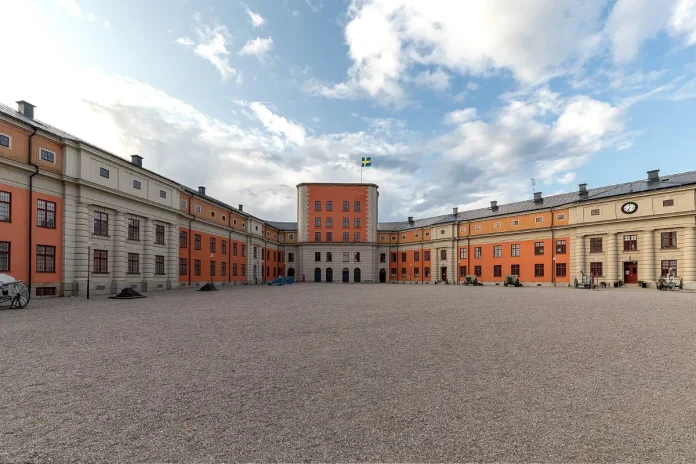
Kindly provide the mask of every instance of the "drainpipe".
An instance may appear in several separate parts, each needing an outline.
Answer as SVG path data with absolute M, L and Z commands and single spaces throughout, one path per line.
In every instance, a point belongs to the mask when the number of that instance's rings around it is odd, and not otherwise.
M 424 242 L 423 244 L 424 235 L 423 237 L 424 229 L 421 229 L 421 250 L 420 257 L 421 261 L 420 262 L 422 263 L 420 267 L 422 268 L 420 269 L 421 275 L 421 282 L 423 285 L 424 281 L 424 263 L 425 265 L 424 256 Z
M 27 285 L 29 293 L 27 302 L 31 299 L 32 275 L 32 262 L 33 234 L 33 177 L 39 173 L 39 167 L 32 162 L 33 139 L 38 129 L 34 128 L 28 142 L 28 163 L 35 168 L 35 172 L 30 175 L 29 180 L 29 203 L 28 248 L 28 280 Z
M 232 221 L 231 212 L 228 212 L 228 241 L 227 245 L 228 249 L 228 258 L 227 267 L 228 267 L 226 271 L 228 276 L 228 284 L 231 284 L 232 262 L 231 264 L 231 251 L 232 247 L 231 234 Z
M 467 270 L 467 274 L 471 275 L 470 270 L 471 272 L 470 261 L 470 222 L 467 222 Z
M 190 218 L 189 217 L 188 240 L 188 284 L 190 288 L 192 282 L 193 262 L 191 258 L 191 251 L 193 247 L 192 240 L 193 236 L 192 231 L 192 222 L 196 221 L 195 215 L 192 215 L 191 210 L 191 203 L 194 196 L 190 195 L 188 203 L 188 211 Z

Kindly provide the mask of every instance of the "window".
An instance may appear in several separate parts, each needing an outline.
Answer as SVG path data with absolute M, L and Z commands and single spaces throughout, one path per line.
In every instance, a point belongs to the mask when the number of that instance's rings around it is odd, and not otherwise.
M 221 276 L 226 276 L 227 274 L 227 263 L 225 262 L 221 262 L 221 268 L 220 266 L 221 272 Z
M 566 277 L 566 263 L 556 263 L 556 276 L 559 277 Z
M 354 218 L 354 227 L 358 228 L 359 226 L 360 228 L 360 218 Z
M 600 215 L 600 209 L 592 209 L 591 212 L 591 216 L 596 216 Z
M 673 199 L 669 199 L 667 200 L 663 200 L 663 207 L 670 207 L 674 206 L 674 201 Z
M 392 236 L 391 239 L 393 241 L 395 241 L 397 238 L 397 236 Z
M 140 190 L 141 188 L 141 182 L 137 180 L 133 180 L 133 188 Z
M 270 250 L 267 250 L 266 253 L 266 259 L 270 261 Z
M 343 211 L 349 211 L 349 202 L 347 201 L 343 201 Z
M 566 240 L 557 240 L 556 243 L 556 254 L 566 254 Z
M 385 263 L 386 261 L 386 253 L 380 253 L 380 261 L 381 263 Z
M 0 244 L 0 271 L 10 271 L 10 242 L 2 241 Z
M 535 255 L 544 255 L 544 242 L 535 242 Z
M 493 253 L 495 258 L 501 258 L 502 256 L 502 247 L 501 245 L 497 245 L 493 247 Z
M 156 255 L 155 258 L 155 274 L 158 275 L 164 275 L 165 273 L 165 259 L 163 255 Z
M 211 211 L 210 214 L 212 219 L 213 218 L 215 217 L 215 211 Z
M 390 255 L 390 259 L 392 263 L 395 263 L 397 260 L 397 254 L 395 253 L 391 253 Z
M 425 237 L 429 237 L 430 236 L 430 232 L 426 232 L 425 235 Z M 465 231 L 465 228 L 464 229 Z
M 216 251 L 216 239 L 214 238 L 210 238 L 209 248 L 211 253 L 215 253 Z
M 414 277 L 420 277 L 420 268 L 416 267 L 412 269 L 414 270 L 413 271 Z
M 315 201 L 315 211 L 321 211 L 321 201 Z
M 327 252 L 326 255 L 326 262 L 332 262 L 332 252 Z
M 316 217 L 315 220 L 315 227 L 321 227 L 321 219 L 320 217 Z
M 100 168 L 100 176 L 105 178 L 109 178 L 109 170 L 105 168 Z
M 360 252 L 355 252 L 354 255 L 354 262 L 360 262 Z
M 343 252 L 343 254 L 342 258 L 343 262 L 349 262 L 349 252 Z
M 245 226 L 245 222 L 242 222 L 242 227 L 244 230 Z
M 55 246 L 37 245 L 36 258 L 36 272 L 43 273 L 51 273 L 55 272 Z
M 359 211 L 361 210 L 361 206 L 360 201 L 355 201 L 354 204 L 354 211 Z
M 108 250 L 94 250 L 94 254 L 93 273 L 108 273 Z
M 348 241 L 349 243 L 349 232 L 344 232 L 343 235 L 343 242 L 347 243 Z
M 440 257 L 441 260 L 446 260 L 447 258 L 447 251 L 446 249 L 442 249 L 440 252 L 441 256 Z
M 246 276 L 246 266 L 245 264 L 241 264 L 241 276 Z
M 128 239 L 131 240 L 139 240 L 139 220 L 133 219 L 128 219 Z
M 156 225 L 155 228 L 156 228 L 155 233 L 155 243 L 157 244 L 164 245 L 165 243 L 165 229 L 164 225 Z
M 475 255 L 474 253 L 474 258 L 481 258 L 482 254 L 482 250 L 481 247 L 475 247 L 474 249 Z
M 406 235 L 402 235 L 402 240 L 405 240 L 406 239 Z
M 444 235 L 445 233 L 445 229 L 441 229 L 440 232 L 441 235 Z
M 197 234 L 195 234 L 194 237 L 194 249 L 197 250 L 201 250 L 201 235 Z
M 232 263 L 232 276 L 236 276 L 235 277 L 238 275 L 238 267 L 237 263 Z
M 502 265 L 494 265 L 493 268 L 493 273 L 494 277 L 502 277 Z
M 590 238 L 590 253 L 601 253 L 603 248 L 602 243 L 602 238 Z
M 431 260 L 430 255 L 430 251 L 428 250 L 426 251 L 424 251 L 424 261 L 429 261 Z
M 391 268 L 391 277 L 396 277 L 397 272 L 396 268 Z
M 603 275 L 602 262 L 591 262 L 590 265 L 590 271 L 592 275 L 597 276 L 601 276 Z
M 180 248 L 187 248 L 187 232 L 184 231 L 180 231 L 179 241 L 180 243 L 179 244 Z
M 209 268 L 210 266 L 210 276 L 212 277 L 216 275 L 216 262 L 214 261 L 210 261 Z
M 520 245 L 518 244 L 511 244 L 511 256 L 514 257 L 519 257 L 520 255 Z
M 544 275 L 544 264 L 535 264 L 535 277 L 543 277 Z
M 511 265 L 511 274 L 519 276 L 520 274 L 520 265 L 516 264 L 512 264 L 514 265 Z
M 6 222 L 10 222 L 11 218 L 11 193 L 2 191 L 0 191 L 0 221 Z
M 349 226 L 349 218 L 345 217 L 343 219 L 343 226 L 344 228 L 348 228 Z
M 332 236 L 332 232 L 327 232 L 326 235 L 326 241 L 328 242 L 332 242 L 333 240 Z
M 559 221 L 565 220 L 565 214 L 563 213 L 559 214 L 556 215 L 556 220 Z
M 671 275 L 675 277 L 677 276 L 677 260 L 661 260 L 661 276 L 664 277 Z
M 94 215 L 94 234 L 97 235 L 108 236 L 108 213 L 96 212 L 95 210 Z
M 42 148 L 40 150 L 40 159 L 51 163 L 55 163 L 55 153 Z
M 227 244 L 226 240 L 221 240 L 221 252 L 222 254 L 226 254 L 227 252 Z
M 56 294 L 56 287 L 40 287 L 36 288 L 36 296 L 40 297 L 43 296 L 55 296 Z
M 414 251 L 414 262 L 419 262 L 420 260 L 420 252 L 416 251 L 415 253 Z
M 159 194 L 160 198 L 165 198 L 167 197 L 166 192 L 165 190 L 160 190 Z
M 637 251 L 637 235 L 624 235 L 623 240 L 624 243 L 623 247 L 624 251 Z
M 407 258 L 407 254 L 404 252 L 402 252 L 401 255 L 401 260 L 402 262 L 406 262 Z
M 45 228 L 55 228 L 56 203 L 43 200 L 37 200 L 37 226 Z
M 127 274 L 139 274 L 139 254 L 135 253 L 128 253 L 128 259 Z
M 294 262 L 294 253 L 290 252 L 289 254 L 288 252 L 288 262 Z
M 314 242 L 321 242 L 321 232 L 315 232 Z
M 360 242 L 360 232 L 355 232 L 354 235 L 354 242 Z
M 235 241 L 232 245 L 232 255 L 234 256 L 238 256 L 238 245 Z
M 241 256 L 244 257 L 246 256 L 246 246 L 247 245 L 243 244 L 241 246 Z
M 466 259 L 467 255 L 467 249 L 465 248 L 460 248 L 459 252 L 459 258 L 462 259 Z
M 406 277 L 407 273 L 406 275 L 406 268 L 401 268 L 401 277 Z
M 460 266 L 460 277 L 465 277 L 467 274 L 467 267 L 465 266 Z
M 326 209 L 327 211 L 331 211 L 333 210 L 332 201 L 327 201 L 326 204 Z
M 543 223 L 543 217 L 535 217 L 535 223 Z
M 321 260 L 321 252 L 315 252 L 315 256 L 314 261 L 316 262 L 320 262 Z
M 11 139 L 9 136 L 2 134 L 0 134 L 0 146 L 7 148 L 10 148 L 11 144 Z
M 226 220 L 226 216 L 224 215 L 223 214 L 221 218 L 224 223 Z
M 187 207 L 187 200 L 180 200 L 180 207 L 185 208 Z
M 328 217 L 327 219 L 326 217 L 326 227 L 332 227 L 332 217 Z
M 664 249 L 673 248 L 677 248 L 677 232 L 662 232 L 661 235 L 661 248 Z
M 200 213 L 201 213 L 202 209 L 200 205 L 195 205 L 194 210 L 195 208 L 195 212 Z
M 430 278 L 430 269 L 429 267 L 425 267 L 424 270 L 424 274 L 426 278 Z
M 481 277 L 482 275 L 482 266 L 478 265 L 476 266 L 475 267 L 475 271 L 474 273 L 476 277 Z
M 519 226 L 519 220 L 512 220 L 511 223 L 512 226 Z
M 475 224 L 475 231 L 481 231 L 482 227 L 482 226 L 477 224 L 476 226 Z
M 195 261 L 194 259 L 194 275 L 200 276 L 201 274 L 201 261 L 196 259 Z
M 494 224 L 494 228 L 501 228 L 502 225 L 501 222 L 495 222 Z

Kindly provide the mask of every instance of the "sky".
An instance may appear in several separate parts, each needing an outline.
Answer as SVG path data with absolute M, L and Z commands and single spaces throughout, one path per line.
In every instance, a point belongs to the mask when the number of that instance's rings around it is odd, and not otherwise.
M 264 0 L 121 0 L 117 2 L 90 0 L 0 0 L 4 35 L 15 43 L 3 49 L 5 67 L 0 74 L 0 102 L 14 107 L 17 99 L 36 104 L 36 117 L 128 160 L 133 153 L 144 157 L 144 166 L 189 186 L 206 186 L 208 194 L 267 220 L 296 221 L 296 184 L 303 182 L 361 182 L 360 157 L 371 156 L 372 166 L 363 170 L 363 181 L 380 185 L 380 221 L 444 214 L 456 205 L 461 210 L 531 198 L 534 186 L 545 195 L 575 190 L 578 183 L 589 183 L 589 188 L 645 178 L 647 170 L 660 169 L 662 174 L 696 170 L 696 62 L 696 0 Z

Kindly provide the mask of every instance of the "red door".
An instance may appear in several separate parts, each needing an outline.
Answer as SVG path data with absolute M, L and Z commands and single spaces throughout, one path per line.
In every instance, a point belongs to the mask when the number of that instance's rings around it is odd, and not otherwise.
M 624 283 L 637 283 L 638 279 L 638 266 L 636 262 L 624 262 Z

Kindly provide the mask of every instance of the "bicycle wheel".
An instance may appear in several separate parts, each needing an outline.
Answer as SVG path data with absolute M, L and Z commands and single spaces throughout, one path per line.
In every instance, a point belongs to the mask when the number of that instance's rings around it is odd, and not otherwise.
M 20 309 L 25 307 L 29 301 L 29 291 L 27 287 L 22 283 L 16 285 L 16 289 L 17 293 L 14 299 L 12 304 L 12 308 Z

